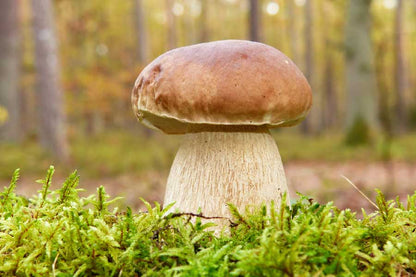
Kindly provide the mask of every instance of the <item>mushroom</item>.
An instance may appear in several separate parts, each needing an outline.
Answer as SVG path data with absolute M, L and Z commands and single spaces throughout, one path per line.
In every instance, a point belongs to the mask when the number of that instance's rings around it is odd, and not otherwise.
M 174 208 L 182 212 L 196 212 L 200 209 L 205 216 L 230 217 L 229 210 L 226 204 L 230 202 L 241 210 L 253 205 L 267 204 L 274 200 L 278 205 L 282 200 L 283 194 L 288 192 L 284 170 L 277 146 L 269 131 L 270 128 L 296 125 L 303 119 L 311 107 L 312 99 L 311 89 L 304 75 L 290 59 L 278 50 L 262 43 L 239 40 L 227 40 L 199 44 L 175 49 L 161 55 L 146 67 L 137 78 L 132 94 L 133 109 L 140 122 L 152 128 L 158 129 L 168 134 L 186 134 L 173 162 L 167 182 L 164 204 L 175 202 Z

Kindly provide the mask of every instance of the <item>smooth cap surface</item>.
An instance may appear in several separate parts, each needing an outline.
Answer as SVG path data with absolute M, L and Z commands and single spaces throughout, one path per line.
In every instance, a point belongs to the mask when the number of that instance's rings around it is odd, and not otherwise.
M 197 126 L 228 125 L 232 126 L 247 125 L 266 126 L 270 128 L 295 125 L 305 117 L 312 104 L 312 96 L 311 89 L 305 77 L 295 64 L 286 56 L 278 50 L 272 47 L 261 43 L 239 40 L 227 40 L 199 44 L 175 49 L 161 55 L 143 69 L 136 81 L 132 94 L 132 102 L 134 111 L 139 120 L 144 124 L 171 134 L 178 134 L 185 133 Z

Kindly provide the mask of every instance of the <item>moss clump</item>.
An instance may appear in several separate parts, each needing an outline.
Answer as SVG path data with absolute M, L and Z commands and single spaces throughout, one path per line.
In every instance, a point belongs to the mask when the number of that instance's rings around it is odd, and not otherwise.
M 82 197 L 78 195 L 78 176 L 74 172 L 57 191 L 49 191 L 54 169 L 50 168 L 45 179 L 40 181 L 43 185 L 37 197 L 28 200 L 13 193 L 20 171 L 16 171 L 10 185 L 0 195 L 0 276 L 163 276 L 168 275 L 197 276 L 280 276 L 319 275 L 364 276 L 411 275 L 416 274 L 416 194 L 409 197 L 405 208 L 400 202 L 386 201 L 380 192 L 377 199 L 378 211 L 370 215 L 363 214 L 361 221 L 351 211 L 338 209 L 331 204 L 321 205 L 303 196 L 290 207 L 260 207 L 257 212 L 249 215 L 240 214 L 231 204 L 230 208 L 234 216 L 230 221 L 230 233 L 216 236 L 208 228 L 213 223 L 202 223 L 200 214 L 167 213 L 169 207 L 163 208 L 156 203 L 153 208 L 147 203 L 148 212 L 139 212 L 110 210 L 108 205 L 116 199 L 110 200 L 103 187 L 98 188 L 96 196 Z

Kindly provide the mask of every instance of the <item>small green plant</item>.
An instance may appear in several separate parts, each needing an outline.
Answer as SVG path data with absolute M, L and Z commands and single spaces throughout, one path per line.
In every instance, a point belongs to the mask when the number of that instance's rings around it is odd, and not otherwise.
M 162 207 L 157 203 L 152 206 L 143 200 L 148 210 L 144 212 L 135 212 L 128 208 L 125 212 L 110 206 L 116 199 L 110 199 L 102 186 L 97 189 L 97 194 L 80 198 L 78 186 L 79 178 L 76 172 L 70 175 L 59 190 L 50 190 L 55 168 L 50 167 L 45 178 L 39 181 L 42 185 L 38 195 L 30 199 L 26 199 L 14 193 L 19 177 L 19 170 L 15 171 L 10 184 L 0 194 L 0 276 L 212 276 L 319 276 L 323 275 L 352 276 L 381 276 L 416 275 L 416 194 L 408 197 L 406 205 L 396 201 L 387 201 L 380 191 L 376 200 L 378 211 L 368 216 L 363 210 L 363 219 L 357 219 L 356 214 L 348 210 L 340 210 L 331 203 L 322 205 L 303 195 L 290 207 L 283 204 L 278 208 L 273 204 L 269 207 L 262 206 L 250 214 L 242 213 L 229 203 L 231 214 L 229 231 L 215 235 L 211 228 L 215 219 L 207 223 L 202 213 L 195 214 L 170 211 L 171 206 Z

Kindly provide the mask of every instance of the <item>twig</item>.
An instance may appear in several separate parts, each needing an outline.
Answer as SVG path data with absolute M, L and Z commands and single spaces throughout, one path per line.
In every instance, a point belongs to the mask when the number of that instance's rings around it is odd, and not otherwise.
M 59 253 L 57 253 L 57 254 L 52 265 L 52 275 L 55 277 L 56 276 L 55 271 L 55 269 L 58 257 L 59 257 Z
M 217 216 L 211 217 L 205 216 L 201 213 L 196 214 L 194 213 L 188 213 L 183 212 L 185 213 L 174 213 L 170 215 L 170 218 L 172 218 L 184 216 L 188 216 L 199 217 L 205 219 L 228 219 L 230 218 Z
M 238 223 L 233 222 L 230 218 L 218 216 L 208 217 L 210 216 L 205 216 L 201 213 L 195 214 L 196 213 L 184 212 L 182 213 L 174 213 L 169 215 L 169 218 L 181 217 L 182 216 L 197 217 L 205 219 L 225 219 L 229 221 L 230 225 L 230 227 L 235 227 L 239 225 Z M 246 225 L 250 227 L 247 223 L 242 220 Z M 187 224 L 189 221 L 188 219 L 188 221 Z
M 340 176 L 342 177 L 351 185 L 367 200 L 377 209 L 379 209 L 377 205 L 368 197 L 349 179 L 346 176 L 342 175 Z

